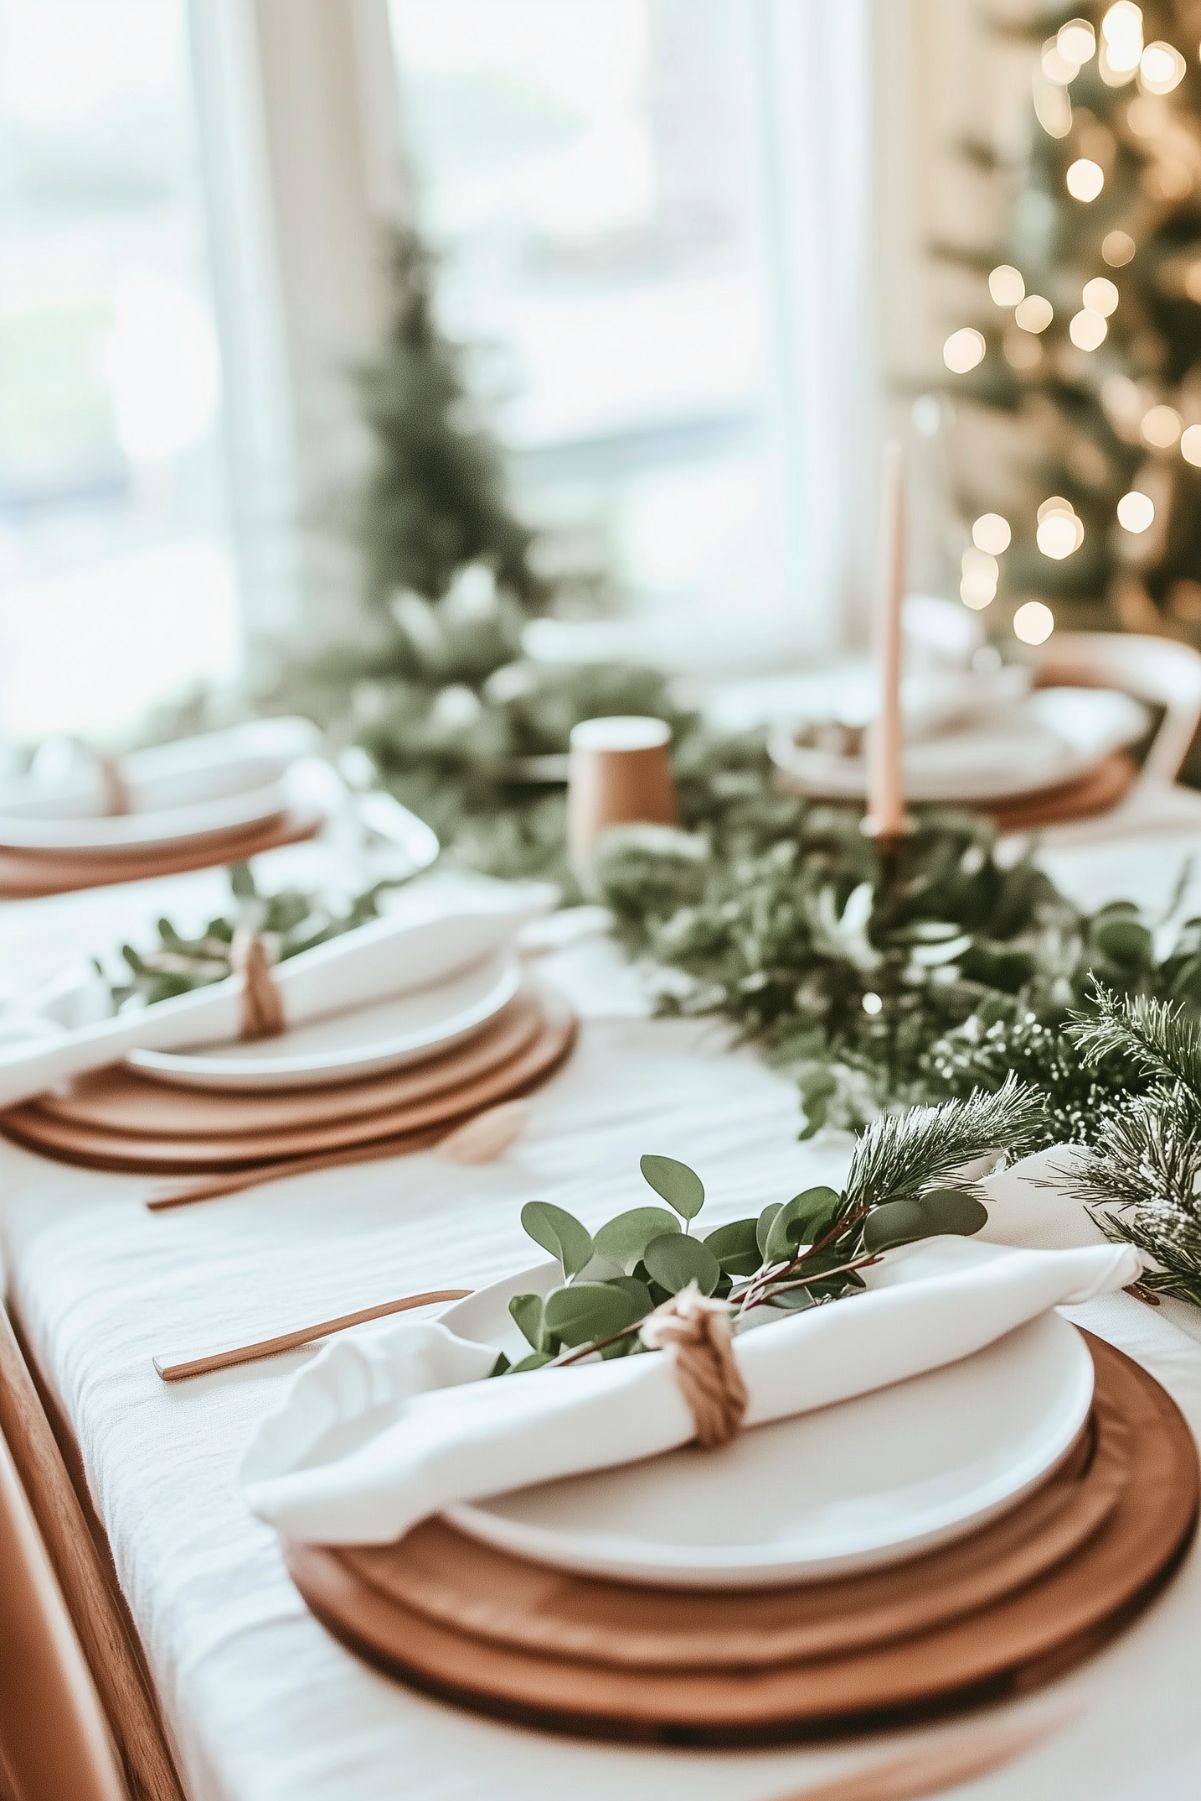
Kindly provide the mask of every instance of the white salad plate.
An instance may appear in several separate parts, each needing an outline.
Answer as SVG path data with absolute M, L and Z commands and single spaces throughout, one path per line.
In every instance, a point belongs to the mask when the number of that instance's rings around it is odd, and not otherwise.
M 135 1051 L 125 1064 L 143 1076 L 175 1086 L 228 1091 L 250 1091 L 321 1086 L 359 1080 L 430 1059 L 470 1039 L 493 1021 L 516 996 L 523 977 L 518 957 L 507 951 L 488 956 L 436 983 L 351 1011 L 333 1014 L 290 1029 L 268 1040 L 240 1040 L 183 1052 Z
M 575 1573 L 652 1585 L 719 1589 L 814 1581 L 898 1562 L 965 1535 L 1019 1502 L 1065 1458 L 1086 1422 L 1093 1394 L 1093 1364 L 1082 1336 L 1064 1317 L 1050 1312 L 968 1358 L 833 1407 L 744 1431 L 718 1453 L 686 1448 L 637 1463 L 542 1484 L 451 1509 L 449 1521 L 477 1540 L 535 1562 Z M 441 1322 L 461 1336 L 519 1355 L 527 1349 L 508 1315 L 508 1300 L 515 1294 L 551 1288 L 561 1277 L 557 1265 L 546 1264 L 490 1286 L 445 1310 Z
M 907 798 L 914 803 L 989 804 L 1024 798 L 1083 779 L 1108 756 L 1137 742 L 1149 723 L 1146 707 L 1129 696 L 1109 689 L 1049 688 L 1035 691 L 1003 717 L 991 711 L 982 720 L 905 745 L 904 776 Z M 862 801 L 867 791 L 867 762 L 862 754 L 850 756 L 798 745 L 790 729 L 773 733 L 769 748 L 776 765 L 808 795 L 838 801 Z

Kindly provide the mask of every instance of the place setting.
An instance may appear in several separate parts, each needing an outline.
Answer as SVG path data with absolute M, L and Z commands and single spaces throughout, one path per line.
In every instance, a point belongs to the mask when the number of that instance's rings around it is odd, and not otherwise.
M 426 1148 L 458 1133 L 462 1160 L 504 1148 L 479 1120 L 543 1081 L 570 1052 L 577 1024 L 571 1007 L 551 985 L 530 975 L 520 946 L 521 932 L 546 911 L 547 888 L 452 890 L 439 881 L 373 888 L 353 898 L 302 891 L 260 894 L 245 867 L 236 874 L 231 910 L 190 937 L 162 919 L 158 945 L 124 947 L 117 976 L 111 959 L 54 986 L 35 1013 L 7 1018 L 0 1044 L 0 1131 L 29 1150 L 93 1168 L 162 1177 L 205 1178 L 163 1186 L 148 1197 L 155 1211 L 315 1167 Z
M 1134 753 L 1147 737 L 1152 715 L 1140 699 L 1109 687 L 1041 684 L 1034 664 L 1003 661 L 994 647 L 977 648 L 966 662 L 930 661 L 903 671 L 906 588 L 906 472 L 900 449 L 893 445 L 886 482 L 885 577 L 879 587 L 875 626 L 876 655 L 871 680 L 834 681 L 810 700 L 810 716 L 802 722 L 778 721 L 768 735 L 768 751 L 782 788 L 815 801 L 862 807 L 871 800 L 874 758 L 894 766 L 911 806 L 965 808 L 987 814 L 1001 830 L 1025 830 L 1103 813 L 1123 798 L 1139 775 Z
M 114 758 L 77 741 L 49 740 L 35 754 L 26 773 L 0 782 L 0 898 L 27 898 L 181 873 L 189 870 L 242 861 L 266 851 L 313 837 L 347 806 L 350 796 L 321 754 L 321 735 L 313 724 L 302 718 L 260 719 Z M 409 818 L 408 847 L 418 864 L 430 861 L 420 822 Z
M 1035 1251 L 973 1241 L 993 1198 L 990 1184 L 949 1176 L 916 1112 L 866 1130 L 842 1191 L 817 1186 L 749 1217 L 705 1224 L 702 1177 L 677 1159 L 644 1155 L 628 1209 L 592 1232 L 567 1210 L 535 1199 L 522 1210 L 524 1232 L 549 1256 L 475 1293 L 413 1296 L 412 1305 L 450 1300 L 437 1321 L 391 1323 L 332 1343 L 300 1372 L 254 1434 L 240 1471 L 248 1506 L 277 1530 L 291 1577 L 316 1617 L 351 1650 L 398 1680 L 470 1709 L 557 1732 L 677 1745 L 743 1745 L 861 1731 L 1028 1692 L 1088 1656 L 1123 1628 L 1171 1577 L 1196 1528 L 1198 1455 L 1187 1423 L 1150 1373 L 1060 1314 L 1137 1283 L 1143 1260 L 1129 1244 Z M 1007 1099 L 1011 1138 L 1023 1125 L 1011 1091 Z M 915 1179 L 913 1156 L 920 1146 L 931 1173 Z

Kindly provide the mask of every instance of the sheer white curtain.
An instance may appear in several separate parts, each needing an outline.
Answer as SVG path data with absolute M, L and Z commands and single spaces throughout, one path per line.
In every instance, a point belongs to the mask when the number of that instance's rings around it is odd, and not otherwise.
M 530 408 L 510 415 L 518 484 L 534 501 L 593 486 L 608 497 L 618 565 L 631 567 L 630 645 L 700 662 L 773 665 L 832 649 L 854 633 L 871 565 L 881 414 L 880 302 L 889 289 L 876 208 L 874 53 L 882 0 L 623 0 L 640 36 L 696 60 L 705 81 L 726 80 L 738 158 L 736 202 L 750 304 L 739 315 L 694 310 L 690 353 L 699 394 L 730 331 L 753 334 L 758 387 L 734 426 L 706 412 L 647 414 L 596 433 L 582 417 L 577 440 L 563 408 L 540 442 Z M 454 63 L 455 47 L 431 36 L 434 0 L 192 0 L 197 75 L 214 202 L 212 212 L 229 396 L 228 418 L 253 626 L 278 627 L 299 594 L 301 622 L 336 610 L 354 572 L 333 562 L 321 534 L 288 535 L 351 479 L 360 447 L 347 371 L 373 345 L 387 308 L 378 255 L 383 226 L 417 206 L 424 227 L 440 180 L 437 139 L 419 135 L 421 103 L 429 98 L 428 57 Z M 710 180 L 728 147 L 703 117 L 681 121 L 679 84 L 664 96 L 663 64 L 647 66 L 655 124 L 689 140 L 691 162 L 672 165 L 698 192 L 672 204 L 711 205 Z M 579 235 L 580 257 L 600 270 L 594 295 L 571 270 L 581 319 L 643 318 L 594 243 Z M 488 316 L 489 282 L 466 282 L 469 329 L 504 338 L 505 318 Z M 495 229 L 445 264 L 453 300 L 455 271 L 482 266 L 482 252 L 513 255 Z M 638 598 L 638 574 L 663 567 L 665 598 Z M 733 520 L 728 545 L 704 538 L 726 506 Z M 594 323 L 579 336 L 578 365 L 598 355 Z M 572 17 L 580 35 L 575 80 L 588 54 L 584 6 Z M 510 0 L 474 0 L 496 24 Z M 546 90 L 532 97 L 546 111 L 555 103 L 553 60 Z M 704 465 L 702 449 L 722 431 L 721 453 Z M 466 58 L 458 76 L 480 83 L 481 68 Z M 542 218 L 543 250 L 563 251 Z M 648 387 L 659 351 L 647 349 Z

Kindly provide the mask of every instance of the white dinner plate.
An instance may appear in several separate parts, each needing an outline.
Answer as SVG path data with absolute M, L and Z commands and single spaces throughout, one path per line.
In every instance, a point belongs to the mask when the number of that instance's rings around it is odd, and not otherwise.
M 23 851 L 72 855 L 139 855 L 201 839 L 237 833 L 265 824 L 285 810 L 312 765 L 319 740 L 315 726 L 298 718 L 255 721 L 240 727 L 134 753 L 121 762 L 121 777 L 130 799 L 129 811 L 118 814 L 105 813 L 103 780 L 97 760 L 82 755 L 71 761 L 56 782 L 42 782 L 34 775 L 0 786 L 0 846 Z
M 471 1537 L 540 1564 L 608 1579 L 700 1588 L 753 1587 L 820 1579 L 904 1560 L 967 1533 L 1016 1504 L 1066 1456 L 1086 1422 L 1093 1392 L 1093 1365 L 1084 1340 L 1070 1323 L 1054 1312 L 1031 1322 L 967 1359 L 839 1405 L 745 1431 L 716 1454 L 690 1447 L 638 1463 L 543 1484 L 454 1508 L 446 1517 Z M 519 1354 L 525 1348 L 507 1313 L 510 1296 L 555 1285 L 558 1266 L 541 1265 L 459 1301 L 442 1315 L 443 1323 L 462 1336 Z
M 1082 779 L 1105 758 L 1137 741 L 1147 729 L 1147 708 L 1128 695 L 1108 690 L 1077 688 L 1035 690 L 1006 717 L 988 716 L 984 721 L 905 745 L 904 786 L 911 803 L 992 804 L 1019 799 Z M 863 755 L 849 757 L 798 745 L 790 731 L 780 729 L 770 740 L 773 761 L 808 795 L 838 801 L 862 801 L 866 794 L 867 766 Z
M 522 972 L 518 958 L 506 951 L 477 962 L 444 981 L 350 1012 L 331 1015 L 296 1027 L 268 1040 L 237 1041 L 178 1053 L 139 1051 L 130 1055 L 126 1064 L 138 1073 L 172 1085 L 228 1091 L 300 1088 L 358 1080 L 433 1058 L 478 1033 L 510 1003 L 520 987 Z

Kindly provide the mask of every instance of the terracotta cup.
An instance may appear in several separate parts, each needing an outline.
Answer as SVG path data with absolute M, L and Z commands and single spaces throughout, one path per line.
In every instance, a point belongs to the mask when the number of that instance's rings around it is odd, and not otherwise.
M 567 830 L 569 854 L 578 872 L 587 869 L 600 836 L 616 826 L 637 823 L 676 824 L 678 810 L 669 752 L 671 733 L 667 723 L 654 717 L 616 716 L 583 721 L 572 730 L 570 745 Z

